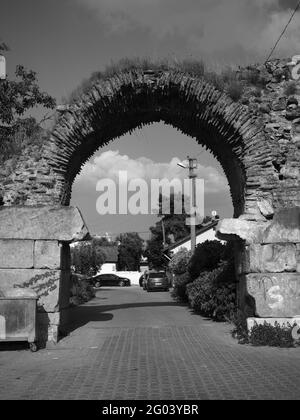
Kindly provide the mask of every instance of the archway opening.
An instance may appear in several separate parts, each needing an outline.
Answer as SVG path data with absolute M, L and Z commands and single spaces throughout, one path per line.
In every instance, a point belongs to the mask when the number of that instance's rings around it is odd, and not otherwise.
M 234 212 L 228 181 L 222 167 L 210 151 L 199 145 L 196 140 L 184 135 L 173 127 L 160 122 L 141 127 L 114 140 L 98 149 L 90 159 L 82 166 L 80 174 L 75 177 L 72 187 L 71 204 L 80 208 L 91 234 L 103 235 L 107 233 L 115 238 L 119 233 L 134 232 L 141 233 L 143 237 L 148 237 L 150 233 L 149 228 L 157 222 L 157 215 L 153 215 L 149 206 L 149 214 L 127 215 L 98 215 L 96 207 L 97 199 L 100 193 L 96 191 L 97 181 L 108 178 L 119 184 L 119 171 L 127 171 L 129 181 L 133 179 L 142 178 L 150 188 L 151 179 L 155 178 L 172 180 L 177 179 L 181 180 L 183 185 L 184 179 L 188 179 L 188 169 L 181 168 L 177 164 L 186 160 L 187 154 L 197 159 L 196 177 L 204 180 L 204 207 L 206 216 L 210 216 L 214 209 L 221 218 L 231 218 Z M 151 197 L 145 199 L 150 203 Z M 134 194 L 129 192 L 127 197 Z

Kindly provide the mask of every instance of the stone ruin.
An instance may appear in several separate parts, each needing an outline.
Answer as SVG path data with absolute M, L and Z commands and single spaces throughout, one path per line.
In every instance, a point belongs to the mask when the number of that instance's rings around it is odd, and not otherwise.
M 56 123 L 49 139 L 39 146 L 28 146 L 19 157 L 7 162 L 0 171 L 0 191 L 2 207 L 0 209 L 0 287 L 31 287 L 38 293 L 39 331 L 44 337 L 55 341 L 67 315 L 70 275 L 69 243 L 87 236 L 87 229 L 78 210 L 69 206 L 73 181 L 85 163 L 99 147 L 142 125 L 162 121 L 195 138 L 199 144 L 206 146 L 221 164 L 228 179 L 234 208 L 234 218 L 220 222 L 218 236 L 235 241 L 236 267 L 239 283 L 239 306 L 249 317 L 274 318 L 290 318 L 300 314 L 300 77 L 295 70 L 297 63 L 288 60 L 275 60 L 252 68 L 258 78 L 263 77 L 265 81 L 263 89 L 258 89 L 252 84 L 247 85 L 239 102 L 233 102 L 226 93 L 221 92 L 204 80 L 176 70 L 133 70 L 96 81 L 77 102 L 58 108 Z M 249 70 L 241 69 L 241 75 Z

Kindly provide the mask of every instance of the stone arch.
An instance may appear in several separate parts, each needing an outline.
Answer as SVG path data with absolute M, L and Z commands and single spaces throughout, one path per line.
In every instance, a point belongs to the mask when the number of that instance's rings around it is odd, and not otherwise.
M 300 169 L 300 136 L 299 107 L 295 104 L 296 98 L 281 98 L 287 79 L 277 80 L 279 63 L 265 67 L 269 73 L 270 86 L 264 92 L 265 104 L 245 106 L 234 102 L 225 94 L 217 90 L 205 80 L 175 70 L 153 71 L 133 70 L 95 81 L 77 102 L 58 108 L 57 120 L 49 138 L 41 145 L 29 145 L 18 158 L 12 172 L 0 171 L 0 251 L 3 255 L 0 270 L 0 283 L 11 287 L 28 285 L 39 293 L 40 327 L 45 329 L 45 337 L 56 340 L 64 311 L 68 306 L 68 296 L 70 277 L 70 262 L 69 243 L 86 237 L 87 229 L 78 209 L 69 207 L 72 184 L 81 167 L 98 148 L 116 138 L 144 124 L 162 121 L 180 130 L 208 148 L 222 165 L 230 186 L 236 219 L 224 219 L 217 230 L 223 238 L 236 240 L 236 269 L 239 281 L 239 305 L 247 314 L 263 317 L 292 317 L 300 312 Z M 274 287 L 282 293 L 275 296 Z
M 233 102 L 223 93 L 204 81 L 175 71 L 153 72 L 134 71 L 121 73 L 107 79 L 96 82 L 82 97 L 80 101 L 60 110 L 60 115 L 51 135 L 46 153 L 47 159 L 55 177 L 55 184 L 53 200 L 58 204 L 69 205 L 72 183 L 82 166 L 98 148 L 116 138 L 144 124 L 162 121 L 197 139 L 199 144 L 207 147 L 221 164 L 229 182 L 236 217 L 244 214 L 256 214 L 256 206 L 257 192 L 263 189 L 266 180 L 272 178 L 274 171 L 272 164 L 272 154 L 264 138 L 263 127 L 247 110 L 244 106 Z

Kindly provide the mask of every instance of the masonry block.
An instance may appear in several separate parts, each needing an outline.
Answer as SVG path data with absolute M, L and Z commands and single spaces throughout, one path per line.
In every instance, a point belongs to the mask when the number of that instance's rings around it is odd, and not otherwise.
M 217 230 L 217 238 L 225 240 L 243 240 L 247 244 L 265 244 L 300 243 L 300 207 L 294 207 L 290 208 L 285 208 L 277 212 L 272 221 L 250 221 L 243 218 L 245 215 L 237 219 L 223 219 L 220 223 Z
M 284 317 L 295 317 L 300 315 L 300 274 L 296 273 L 289 273 L 271 274 L 266 273 L 262 274 L 249 274 L 245 276 L 246 292 L 248 294 L 255 299 L 256 312 L 256 316 L 263 317 L 275 317 L 279 318 Z
M 300 243 L 300 207 L 295 207 L 291 208 L 286 208 L 281 210 L 276 213 L 272 222 L 264 231 L 262 237 L 261 243 L 267 244 L 270 243 Z
M 56 241 L 35 241 L 34 250 L 34 267 L 38 269 L 61 269 L 61 258 L 62 246 Z
M 79 240 L 83 240 L 88 234 L 87 228 L 79 210 L 74 207 L 60 206 L 56 207 L 46 206 L 18 207 L 2 206 L 0 209 L 0 239 L 22 239 L 45 240 L 53 240 L 69 242 Z
M 297 244 L 296 247 L 296 254 L 297 266 L 296 270 L 299 274 L 300 272 L 300 244 Z
M 296 244 L 275 244 L 261 245 L 257 244 L 249 246 L 247 252 L 249 252 L 249 272 L 255 273 L 256 272 L 262 273 L 267 272 L 275 273 L 286 272 L 296 272 L 297 265 L 296 254 Z
M 33 268 L 33 257 L 34 241 L 30 240 L 26 240 L 0 239 L 0 268 Z
M 55 312 L 59 311 L 60 307 L 66 305 L 67 297 L 63 295 L 62 290 L 69 288 L 70 280 L 70 274 L 68 271 L 54 270 L 21 269 L 0 269 L 0 289 L 4 288 L 24 287 L 33 289 L 36 293 L 38 297 L 38 311 L 43 312 Z
M 297 268 L 299 271 L 300 259 L 300 246 L 298 251 L 297 244 L 285 243 L 287 244 L 266 244 L 268 245 L 255 244 L 247 245 L 240 249 L 236 254 L 236 261 L 237 273 L 238 275 L 252 273 L 270 273 L 293 272 L 297 272 Z
M 37 313 L 37 340 L 42 343 L 48 342 L 57 343 L 59 336 L 60 315 L 60 311 L 55 313 Z

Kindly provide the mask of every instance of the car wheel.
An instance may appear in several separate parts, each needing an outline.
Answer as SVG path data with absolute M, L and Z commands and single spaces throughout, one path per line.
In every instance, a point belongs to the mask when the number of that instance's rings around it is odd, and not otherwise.
M 123 280 L 121 281 L 120 281 L 119 285 L 120 287 L 124 287 L 125 286 L 125 282 Z

